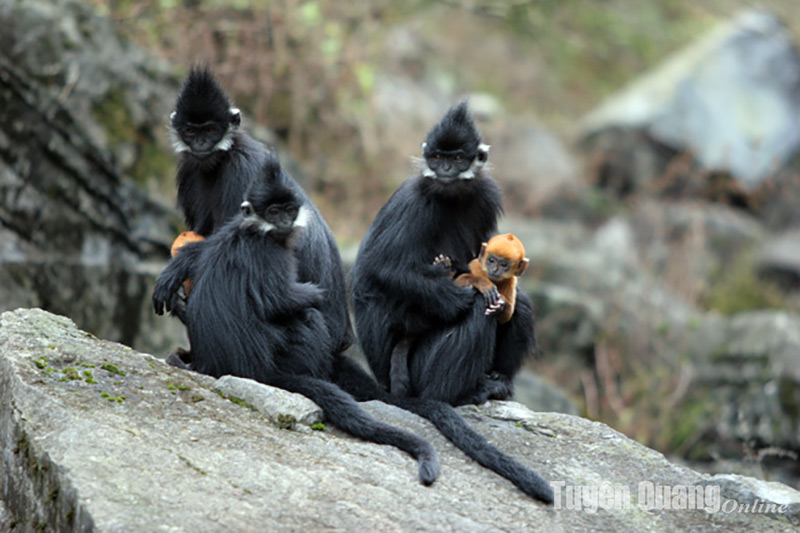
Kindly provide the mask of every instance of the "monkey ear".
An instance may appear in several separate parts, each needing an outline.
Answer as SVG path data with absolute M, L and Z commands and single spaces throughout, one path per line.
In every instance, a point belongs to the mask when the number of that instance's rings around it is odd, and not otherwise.
M 252 204 L 248 201 L 244 201 L 241 205 L 240 209 L 242 214 L 245 218 L 250 217 L 253 215 L 253 209 Z
M 517 276 L 521 276 L 529 265 L 529 259 L 527 258 L 523 258 L 519 263 L 517 267 L 517 270 L 515 274 Z
M 231 124 L 238 127 L 240 125 L 241 121 L 241 114 L 239 109 L 237 108 L 232 108 L 234 107 L 230 108 L 231 120 Z
M 421 145 L 422 152 L 424 153 L 427 146 L 427 142 L 423 142 Z
M 178 112 L 174 111 L 169 115 L 169 118 L 171 123 L 174 122 L 175 118 Z
M 478 148 L 476 159 L 482 163 L 485 163 L 488 159 L 488 154 L 490 149 L 490 145 L 481 143 Z
M 481 248 L 478 258 L 482 261 L 484 259 L 486 252 L 488 244 L 489 243 L 483 242 Z

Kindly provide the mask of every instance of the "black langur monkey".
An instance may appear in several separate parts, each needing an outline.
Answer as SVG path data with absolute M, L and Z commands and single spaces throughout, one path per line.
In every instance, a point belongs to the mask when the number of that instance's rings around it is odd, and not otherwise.
M 201 234 L 212 233 L 239 210 L 241 201 L 251 181 L 258 175 L 264 161 L 270 156 L 266 148 L 251 139 L 240 129 L 238 115 L 228 98 L 207 69 L 193 68 L 184 84 L 171 120 L 176 146 L 181 158 L 178 175 L 178 202 L 185 215 L 188 227 Z M 346 311 L 341 260 L 330 230 L 305 194 L 287 175 L 287 180 L 312 214 L 307 227 L 297 238 L 298 280 L 316 284 L 327 291 L 325 300 L 320 308 L 333 341 L 333 381 L 362 401 L 377 399 L 405 408 L 433 421 L 440 431 L 475 460 L 512 481 L 529 495 L 552 502 L 552 492 L 548 497 L 542 479 L 515 461 L 498 452 L 481 436 L 472 430 L 450 406 L 393 397 L 374 384 L 371 378 L 349 359 L 339 355 L 351 342 L 352 335 Z M 227 133 L 208 142 L 217 148 L 209 154 L 202 147 L 194 154 L 190 138 L 180 135 L 184 126 L 198 127 L 210 123 L 216 125 Z M 192 264 L 192 250 L 203 245 L 187 245 L 180 253 L 188 255 L 180 261 L 187 269 Z M 190 368 L 209 374 L 213 369 L 190 363 Z M 248 375 L 245 368 L 228 369 L 235 375 Z M 246 360 L 238 360 L 237 365 L 246 365 Z
M 298 228 L 308 221 L 309 211 L 276 161 L 268 160 L 264 171 L 265 179 L 256 182 L 241 207 L 241 213 L 207 239 L 185 245 L 159 277 L 153 296 L 156 314 L 168 313 L 175 294 L 186 279 L 193 279 L 193 289 L 186 308 L 188 330 L 193 354 L 189 369 L 218 377 L 225 374 L 247 377 L 305 395 L 320 405 L 333 424 L 363 439 L 396 446 L 419 458 L 419 477 L 424 484 L 431 484 L 438 476 L 438 458 L 429 443 L 401 430 L 377 421 L 359 408 L 355 401 L 379 400 L 406 409 L 431 420 L 444 435 L 481 464 L 501 474 L 533 497 L 552 502 L 552 492 L 543 480 L 512 459 L 498 452 L 481 436 L 469 427 L 452 407 L 442 402 L 394 397 L 383 390 L 352 360 L 337 352 L 320 311 L 323 292 L 317 285 L 296 281 L 297 260 L 292 250 L 299 240 Z
M 518 295 L 513 316 L 506 324 L 499 325 L 493 313 L 486 314 L 487 306 L 501 309 L 475 289 L 456 286 L 446 266 L 434 263 L 435 257 L 448 256 L 456 273 L 468 272 L 468 264 L 496 231 L 497 219 L 502 212 L 501 191 L 484 167 L 490 148 L 482 143 L 465 101 L 451 109 L 426 137 L 420 174 L 404 182 L 381 209 L 361 244 L 352 275 L 352 295 L 358 338 L 370 367 L 380 384 L 388 390 L 392 384 L 393 362 L 408 365 L 393 372 L 408 375 L 408 383 L 401 384 L 400 390 L 382 391 L 381 400 L 401 406 L 431 420 L 443 434 L 474 460 L 513 482 L 529 495 L 551 504 L 553 489 L 537 474 L 499 451 L 468 426 L 449 404 L 481 403 L 489 398 L 506 399 L 513 394 L 512 379 L 535 346 L 533 305 L 525 294 Z
M 152 297 L 157 315 L 170 310 L 172 298 L 186 279 L 193 279 L 193 288 L 185 310 L 192 353 L 189 368 L 216 377 L 228 374 L 249 378 L 307 396 L 322 407 L 327 417 L 334 425 L 364 440 L 396 446 L 419 460 L 419 480 L 427 486 L 435 481 L 439 470 L 438 456 L 429 442 L 377 420 L 360 408 L 354 398 L 332 383 L 337 344 L 329 333 L 321 308 L 327 295 L 317 284 L 299 281 L 295 248 L 313 216 L 306 202 L 275 158 L 267 158 L 258 178 L 254 180 L 238 215 L 203 241 L 186 244 L 160 275 Z
M 239 212 L 240 206 L 251 183 L 258 177 L 265 163 L 271 156 L 270 151 L 240 129 L 241 116 L 208 68 L 193 66 L 190 71 L 177 98 L 174 111 L 170 117 L 173 145 L 179 156 L 177 176 L 177 201 L 189 229 L 204 237 L 208 237 Z M 287 186 L 293 189 L 309 212 L 307 227 L 298 238 L 296 253 L 298 257 L 298 280 L 317 284 L 327 292 L 321 309 L 337 351 L 344 351 L 352 344 L 353 336 L 347 309 L 344 275 L 339 251 L 332 233 L 317 209 L 297 183 L 286 174 Z M 182 306 L 172 305 L 173 313 L 185 322 Z M 192 358 L 186 353 L 185 359 Z
M 352 296 L 358 337 L 369 364 L 379 383 L 386 387 L 390 386 L 393 352 L 406 352 L 410 376 L 408 390 L 398 392 L 455 404 L 480 403 L 489 398 L 506 399 L 513 394 L 512 379 L 521 367 L 524 357 L 536 349 L 532 303 L 526 295 L 520 294 L 511 320 L 499 326 L 494 315 L 484 316 L 486 303 L 476 290 L 455 286 L 445 266 L 433 262 L 440 255 L 449 257 L 457 275 L 468 271 L 468 264 L 496 231 L 497 219 L 502 212 L 501 191 L 484 167 L 490 148 L 482 143 L 465 101 L 449 110 L 440 123 L 429 132 L 424 145 L 420 173 L 400 186 L 379 212 L 362 242 L 352 274 Z

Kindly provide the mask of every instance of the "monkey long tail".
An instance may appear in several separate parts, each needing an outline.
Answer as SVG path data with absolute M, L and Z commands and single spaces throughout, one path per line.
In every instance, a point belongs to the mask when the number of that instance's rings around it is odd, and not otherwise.
M 459 413 L 449 404 L 439 401 L 408 398 L 393 398 L 388 402 L 410 411 L 431 421 L 443 435 L 468 456 L 483 466 L 506 478 L 528 495 L 549 504 L 553 503 L 554 497 L 553 490 L 547 482 L 538 474 L 502 452 L 490 443 L 481 435 L 470 427 Z
M 528 495 L 547 503 L 553 503 L 554 497 L 552 488 L 541 476 L 499 450 L 468 425 L 461 415 L 451 406 L 444 402 L 434 400 L 411 398 L 400 398 L 392 395 L 380 388 L 364 371 L 348 358 L 344 356 L 338 356 L 335 361 L 335 380 L 337 384 L 355 396 L 356 400 L 363 401 L 376 399 L 414 413 L 432 422 L 443 435 L 470 458 L 507 479 L 513 483 Z
M 301 394 L 309 398 L 320 406 L 331 423 L 350 434 L 367 441 L 394 446 L 410 454 L 419 462 L 419 479 L 422 484 L 431 485 L 439 475 L 439 460 L 436 451 L 429 442 L 403 430 L 377 420 L 359 406 L 353 397 L 332 383 L 308 376 L 280 374 L 271 377 L 270 384 L 283 389 Z

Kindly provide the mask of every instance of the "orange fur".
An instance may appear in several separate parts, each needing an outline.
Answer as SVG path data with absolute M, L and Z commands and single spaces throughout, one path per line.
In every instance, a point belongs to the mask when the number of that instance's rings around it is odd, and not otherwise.
M 193 231 L 184 231 L 174 240 L 171 249 L 171 256 L 175 258 L 181 247 L 189 243 L 204 240 L 204 237 Z M 191 280 L 184 281 L 184 288 L 187 297 L 191 291 Z
M 171 247 L 171 256 L 175 257 L 181 247 L 189 243 L 204 240 L 204 237 L 192 231 L 185 231 L 177 236 Z
M 463 287 L 474 287 L 484 295 L 495 286 L 505 302 L 505 306 L 498 316 L 498 321 L 502 324 L 508 322 L 513 314 L 516 299 L 517 279 L 525 270 L 529 262 L 525 255 L 525 250 L 520 240 L 512 234 L 495 235 L 488 243 L 483 243 L 479 256 L 468 264 L 471 273 L 458 276 L 455 280 L 456 284 Z M 490 279 L 487 263 L 492 255 L 497 260 L 507 259 L 509 265 L 507 271 L 501 274 L 499 278 L 494 280 Z

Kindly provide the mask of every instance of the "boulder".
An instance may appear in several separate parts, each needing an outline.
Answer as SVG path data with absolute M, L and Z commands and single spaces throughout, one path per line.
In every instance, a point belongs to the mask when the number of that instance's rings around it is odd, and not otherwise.
M 0 244 L 0 310 L 33 305 L 72 316 L 86 330 L 148 350 L 164 353 L 183 340 L 183 329 L 176 321 L 156 320 L 149 299 L 155 275 L 168 258 L 168 246 L 178 229 L 178 213 L 151 193 L 164 193 L 156 183 L 170 183 L 174 167 L 164 125 L 177 88 L 166 67 L 119 39 L 110 20 L 96 15 L 88 4 L 71 0 L 1 3 L 0 22 L 6 29 L 0 39 Z
M 727 319 L 711 316 L 698 320 L 685 336 L 694 368 L 694 378 L 690 386 L 694 390 L 708 391 L 707 420 L 698 424 L 707 428 L 705 437 L 699 445 L 705 455 L 728 457 L 740 455 L 743 444 L 756 451 L 760 448 L 769 447 L 786 451 L 790 454 L 800 452 L 800 421 L 796 415 L 800 410 L 800 317 L 781 311 L 754 311 L 735 315 Z
M 276 423 L 293 426 L 298 422 L 307 426 L 323 422 L 323 411 L 313 402 L 304 396 L 261 384 L 251 379 L 227 375 L 220 378 L 214 384 L 213 389 L 223 396 L 234 401 L 243 402 L 266 416 Z
M 763 224 L 751 215 L 725 205 L 703 203 L 695 200 L 665 202 L 643 197 L 633 205 L 630 214 L 624 218 L 633 236 L 633 247 L 644 268 L 691 305 L 700 305 L 711 289 L 714 282 L 721 274 L 754 250 L 767 234 Z
M 756 247 L 765 230 L 750 217 L 723 206 L 703 207 L 694 203 L 641 201 L 641 205 L 593 230 L 572 223 L 543 220 L 531 223 L 518 219 L 505 219 L 500 230 L 514 232 L 522 241 L 532 262 L 520 282 L 530 293 L 537 308 L 537 333 L 542 356 L 533 369 L 562 387 L 568 395 L 586 400 L 579 407 L 672 454 L 700 460 L 749 458 L 758 462 L 761 471 L 795 484 L 800 474 L 795 458 L 800 454 L 800 427 L 796 413 L 800 412 L 798 369 L 800 365 L 800 317 L 787 311 L 747 311 L 728 316 L 701 312 L 692 302 L 710 273 L 729 264 L 744 249 Z
M 756 266 L 760 275 L 767 279 L 771 280 L 785 289 L 797 291 L 800 287 L 800 229 L 793 229 L 771 237 L 765 240 L 758 251 L 756 259 Z
M 492 147 L 489 156 L 492 174 L 504 190 L 506 210 L 525 215 L 538 214 L 555 197 L 583 186 L 578 163 L 572 153 L 554 133 L 530 116 L 512 116 L 506 113 L 496 115 L 481 127 L 483 136 Z
M 70 320 L 38 310 L 22 309 L 0 315 L 0 492 L 7 517 L 0 513 L 0 520 L 18 530 L 101 531 L 162 530 L 187 531 L 230 530 L 426 530 L 493 531 L 537 529 L 556 530 L 701 530 L 710 528 L 784 531 L 800 495 L 789 487 L 773 490 L 770 511 L 742 512 L 737 500 L 725 500 L 712 478 L 673 463 L 602 424 L 563 414 L 535 413 L 511 401 L 459 408 L 469 423 L 505 451 L 543 474 L 557 489 L 556 511 L 528 498 L 507 481 L 475 464 L 442 438 L 430 424 L 410 413 L 376 402 L 361 404 L 375 416 L 431 440 L 441 456 L 442 474 L 431 488 L 418 485 L 414 460 L 398 450 L 353 439 L 332 428 L 324 431 L 286 431 L 247 405 L 222 398 L 212 390 L 214 379 L 171 367 L 156 358 L 82 332 Z M 708 494 L 700 509 L 668 510 L 655 498 L 654 488 Z M 619 500 L 597 499 L 597 490 L 613 491 Z M 731 490 L 732 497 L 750 501 L 752 492 Z M 588 489 L 584 498 L 574 496 L 581 486 Z
M 654 180 L 668 181 L 688 172 L 696 176 L 720 173 L 732 176 L 743 191 L 751 191 L 773 176 L 789 162 L 800 146 L 800 55 L 789 31 L 773 14 L 761 11 L 746 11 L 719 26 L 678 52 L 591 111 L 581 122 L 581 142 L 598 164 L 596 179 L 613 184 L 622 191 L 657 185 Z M 675 157 L 678 153 L 689 153 L 696 167 Z

